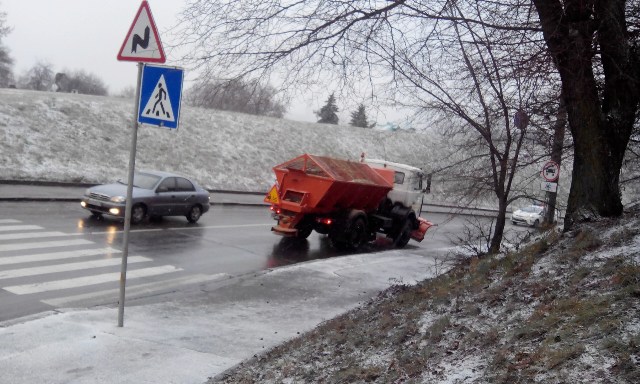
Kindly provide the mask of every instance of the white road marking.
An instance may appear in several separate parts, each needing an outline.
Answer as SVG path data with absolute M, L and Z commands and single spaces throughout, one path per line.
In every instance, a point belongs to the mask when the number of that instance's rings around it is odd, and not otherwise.
M 0 224 L 10 224 L 21 223 L 21 221 L 13 219 L 0 219 Z
M 240 228 L 251 227 L 274 226 L 270 223 L 268 224 L 253 224 L 231 225 L 200 226 L 178 227 L 163 228 L 153 229 L 136 229 L 138 230 L 131 229 L 130 232 L 148 232 L 171 231 L 189 230 L 208 229 L 227 229 Z M 87 233 L 93 235 L 106 234 L 121 233 L 125 232 L 122 229 L 117 231 L 93 232 Z M 69 234 L 70 236 L 77 234 Z
M 124 233 L 124 230 L 119 230 L 115 231 L 107 231 L 78 233 L 67 233 L 55 231 L 56 232 L 34 232 L 14 234 L 8 234 L 0 235 L 0 240 L 16 240 L 28 238 L 53 237 L 65 237 L 63 236 L 73 237 L 87 235 L 102 235 L 106 234 L 110 235 L 115 234 Z M 135 229 L 130 229 L 130 232 L 137 233 L 171 231 L 206 229 L 229 229 L 254 227 L 273 226 L 272 222 L 262 224 L 250 224 L 228 225 L 198 226 L 183 227 L 163 228 Z M 41 227 L 33 226 L 33 228 L 21 228 L 24 229 L 42 229 Z M 0 231 L 3 231 L 2 226 L 0 226 Z
M 0 257 L 0 265 L 6 265 L 51 260 L 58 260 L 81 257 L 108 254 L 116 255 L 122 251 L 108 247 L 109 248 L 90 249 L 86 249 L 71 251 L 52 252 L 36 254 L 17 256 Z M 64 245 L 69 244 L 65 240 Z
M 0 240 L 9 240 L 30 239 L 38 238 L 53 237 L 57 237 L 68 236 L 68 234 L 66 233 L 55 231 L 50 232 L 28 232 L 24 233 L 6 234 L 0 235 Z
M 7 244 L 0 244 L 0 252 L 5 251 L 12 251 L 33 249 L 46 248 L 67 246 L 82 245 L 95 244 L 91 241 L 82 239 L 75 240 L 70 240 L 52 241 L 31 243 Z
M 20 295 L 38 293 L 73 288 L 81 287 L 116 281 L 120 281 L 120 272 L 75 278 L 53 281 L 4 287 L 2 289 L 12 293 Z M 163 266 L 133 270 L 127 273 L 127 280 L 138 278 L 159 275 L 180 271 L 183 269 L 168 265 Z
M 156 292 L 162 290 L 170 289 L 185 285 L 221 280 L 229 276 L 228 274 L 222 273 L 211 275 L 193 275 L 180 278 L 166 280 L 150 283 L 130 286 L 125 289 L 128 297 Z M 118 301 L 119 289 L 112 289 L 71 296 L 41 300 L 42 303 L 57 307 L 87 300 L 109 300 L 114 303 Z
M 119 259 L 103 259 L 101 260 L 95 260 L 84 262 L 57 264 L 53 265 L 18 269 L 4 271 L 0 271 L 0 279 L 7 279 L 19 277 L 33 276 L 54 273 L 74 271 L 96 268 L 106 267 L 119 265 L 123 262 Z M 132 256 L 127 259 L 128 264 L 151 261 L 152 259 L 140 256 Z
M 9 231 L 28 230 L 41 230 L 45 228 L 35 225 L 12 225 L 10 226 L 0 226 L 0 231 Z

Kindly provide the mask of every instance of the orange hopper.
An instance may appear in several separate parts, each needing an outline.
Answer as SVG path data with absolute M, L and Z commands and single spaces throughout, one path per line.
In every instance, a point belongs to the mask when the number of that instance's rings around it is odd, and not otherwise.
M 376 210 L 379 204 L 393 187 L 393 171 L 385 169 L 375 169 L 363 163 L 305 154 L 276 166 L 273 169 L 276 175 L 278 190 L 278 205 L 281 209 L 297 214 L 289 222 L 288 228 L 292 228 L 305 214 L 327 214 L 344 209 L 355 209 L 367 212 Z

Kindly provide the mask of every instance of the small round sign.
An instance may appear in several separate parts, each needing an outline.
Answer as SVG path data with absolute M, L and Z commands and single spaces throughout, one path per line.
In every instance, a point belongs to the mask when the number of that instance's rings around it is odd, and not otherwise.
M 542 176 L 546 181 L 551 182 L 557 181 L 559 176 L 559 170 L 560 172 L 559 166 L 556 162 L 552 161 L 548 161 L 543 167 L 541 173 Z

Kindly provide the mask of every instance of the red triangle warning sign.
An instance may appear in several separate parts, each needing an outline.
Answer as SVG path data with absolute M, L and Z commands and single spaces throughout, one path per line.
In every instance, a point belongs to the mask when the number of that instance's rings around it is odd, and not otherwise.
M 166 60 L 160 39 L 147 1 L 142 1 L 139 9 L 119 52 L 117 59 L 121 61 L 151 62 L 156 63 L 164 63 Z

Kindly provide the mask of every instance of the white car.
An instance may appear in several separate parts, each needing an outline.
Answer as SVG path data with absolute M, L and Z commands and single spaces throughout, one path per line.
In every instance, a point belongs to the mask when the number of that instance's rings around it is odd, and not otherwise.
M 523 224 L 535 227 L 539 226 L 544 220 L 545 216 L 546 210 L 544 206 L 536 205 L 531 205 L 519 209 L 513 212 L 511 216 L 511 221 L 514 225 L 519 224 Z

